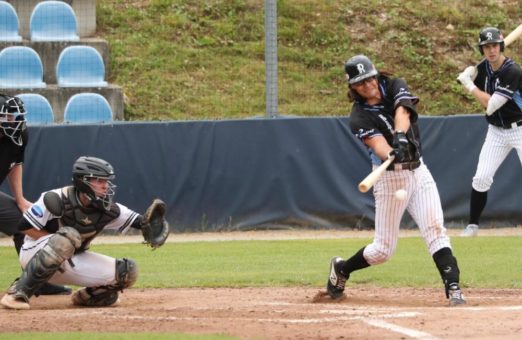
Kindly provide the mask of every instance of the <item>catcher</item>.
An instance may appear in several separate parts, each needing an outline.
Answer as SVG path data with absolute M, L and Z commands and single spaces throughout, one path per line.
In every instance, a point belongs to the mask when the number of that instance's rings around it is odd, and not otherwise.
M 17 228 L 26 235 L 20 254 L 20 263 L 24 269 L 21 277 L 12 284 L 0 302 L 5 308 L 18 309 L 30 309 L 29 300 L 41 286 L 48 282 L 86 287 L 78 290 L 72 295 L 72 303 L 77 306 L 96 307 L 112 306 L 118 302 L 120 291 L 133 285 L 138 277 L 137 265 L 133 260 L 125 258 L 114 258 L 87 250 L 91 242 L 103 229 L 113 229 L 123 233 L 132 228 L 140 229 L 147 244 L 155 248 L 163 245 L 169 234 L 168 224 L 165 220 L 165 204 L 156 198 L 143 216 L 118 203 L 112 201 L 115 191 L 113 167 L 106 161 L 93 157 L 80 157 L 74 162 L 72 185 L 42 193 L 38 200 L 23 216 Z

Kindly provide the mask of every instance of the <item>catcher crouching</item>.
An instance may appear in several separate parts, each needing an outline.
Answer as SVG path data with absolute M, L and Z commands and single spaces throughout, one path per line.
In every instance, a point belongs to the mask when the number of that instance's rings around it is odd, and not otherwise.
M 72 295 L 72 303 L 77 306 L 94 307 L 110 306 L 116 304 L 123 289 L 131 287 L 136 281 L 138 276 L 137 264 L 130 258 L 115 258 L 89 251 L 90 242 L 104 229 L 118 230 L 121 234 L 132 228 L 141 230 L 146 243 L 155 249 L 164 244 L 169 234 L 169 228 L 165 218 L 165 203 L 156 198 L 143 216 L 112 200 L 115 192 L 113 167 L 107 162 L 99 158 L 82 156 L 74 162 L 72 185 L 42 193 L 39 199 L 23 216 L 18 227 L 26 236 L 20 254 L 20 262 L 24 270 L 21 276 L 13 282 L 0 302 L 4 307 L 12 309 L 30 309 L 29 299 L 47 282 L 58 284 L 84 286 Z

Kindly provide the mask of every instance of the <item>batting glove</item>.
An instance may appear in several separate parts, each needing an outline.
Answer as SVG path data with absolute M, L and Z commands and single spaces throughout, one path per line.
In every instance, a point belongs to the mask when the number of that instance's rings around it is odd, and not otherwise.
M 475 66 L 468 66 L 462 73 L 461 72 L 457 78 L 457 79 L 463 86 L 465 88 L 470 92 L 476 87 L 474 83 L 473 82 L 477 75 L 477 70 Z

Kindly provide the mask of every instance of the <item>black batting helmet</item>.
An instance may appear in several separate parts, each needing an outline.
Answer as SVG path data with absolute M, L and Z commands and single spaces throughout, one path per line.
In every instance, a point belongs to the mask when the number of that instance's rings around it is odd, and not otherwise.
M 356 55 L 346 61 L 345 66 L 345 70 L 349 84 L 354 84 L 368 78 L 376 76 L 378 73 L 375 67 L 369 58 L 364 55 Z
M 20 98 L 2 94 L 0 94 L 0 134 L 10 138 L 13 143 L 20 146 L 23 144 L 22 133 L 26 126 L 25 116 L 26 112 L 24 104 Z
M 483 29 L 482 29 L 479 34 L 479 49 L 481 53 L 482 54 L 483 54 L 483 50 L 482 46 L 486 44 L 493 43 L 498 43 L 500 44 L 501 52 L 505 51 L 504 50 L 504 38 L 499 29 L 498 29 L 494 27 L 487 27 Z
M 112 165 L 102 159 L 94 157 L 82 156 L 75 161 L 72 172 L 73 176 L 72 180 L 75 188 L 79 191 L 87 195 L 93 205 L 99 208 L 109 210 L 115 191 L 116 186 L 111 181 L 115 179 L 115 174 Z M 92 178 L 108 180 L 109 188 L 104 197 L 98 197 L 88 181 Z

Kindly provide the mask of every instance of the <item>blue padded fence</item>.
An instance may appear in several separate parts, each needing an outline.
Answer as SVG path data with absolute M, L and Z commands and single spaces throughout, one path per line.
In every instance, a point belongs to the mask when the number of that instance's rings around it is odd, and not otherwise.
M 115 166 L 117 190 L 116 200 L 142 213 L 154 197 L 161 197 L 168 204 L 168 218 L 173 231 L 212 231 L 295 226 L 313 228 L 371 228 L 373 224 L 373 198 L 371 192 L 364 194 L 357 191 L 357 184 L 371 169 L 366 152 L 348 130 L 348 118 L 279 118 L 226 121 L 164 122 L 116 122 L 112 124 L 31 126 L 24 175 L 24 188 L 28 199 L 35 200 L 42 191 L 70 183 L 72 162 L 81 155 L 92 155 L 106 159 Z M 438 185 L 447 222 L 447 226 L 466 224 L 472 179 L 487 126 L 483 117 L 474 115 L 447 117 L 420 117 L 420 125 L 426 161 Z M 512 152 L 499 171 L 490 193 L 483 220 L 497 226 L 518 224 L 522 219 L 522 178 L 519 159 Z M 404 222 L 407 227 L 414 226 L 408 218 Z

